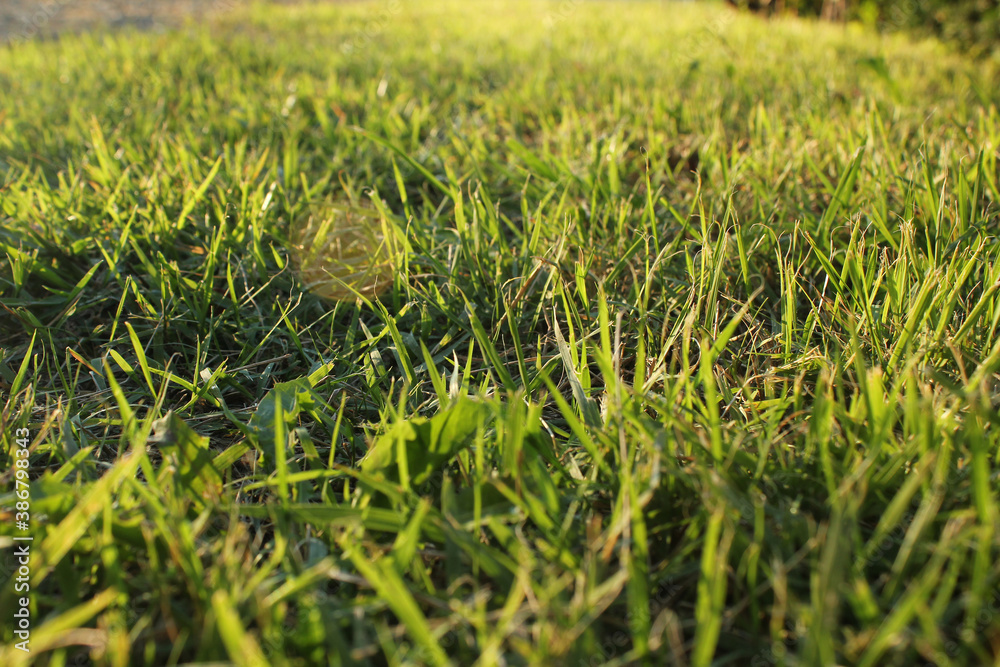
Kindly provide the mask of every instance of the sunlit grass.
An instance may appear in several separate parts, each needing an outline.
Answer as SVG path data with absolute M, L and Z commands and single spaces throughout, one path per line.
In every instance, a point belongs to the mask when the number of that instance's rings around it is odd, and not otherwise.
M 997 62 L 970 62 L 935 44 L 812 22 L 756 20 L 708 3 L 375 2 L 253 8 L 179 33 L 82 36 L 0 50 L 0 448 L 2 572 L 12 574 L 14 431 L 26 427 L 30 435 L 33 659 L 42 664 L 166 665 L 187 663 L 581 665 L 986 665 L 1000 657 L 998 473 L 1000 469 L 1000 279 Z M 0 609 L 11 609 L 15 592 L 9 580 L 0 587 Z M 0 665 L 25 660 L 4 645 Z M 12 641 L 10 619 L 0 621 L 0 638 Z

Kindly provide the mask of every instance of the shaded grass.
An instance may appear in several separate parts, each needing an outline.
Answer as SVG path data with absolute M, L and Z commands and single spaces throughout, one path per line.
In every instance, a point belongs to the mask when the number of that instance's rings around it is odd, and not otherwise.
M 973 65 L 936 45 L 793 21 L 765 23 L 705 6 L 646 4 L 392 4 L 253 10 L 199 30 L 163 35 L 89 35 L 0 51 L 0 288 L 5 479 L 13 485 L 14 428 L 31 430 L 33 648 L 41 661 L 62 664 L 82 651 L 101 664 L 170 664 L 197 660 L 272 663 L 469 664 L 991 664 L 1000 654 L 997 548 L 998 269 L 996 64 Z M 296 221 L 308 212 L 365 198 L 402 251 L 393 255 L 393 287 L 374 300 L 328 303 L 305 287 L 288 254 Z

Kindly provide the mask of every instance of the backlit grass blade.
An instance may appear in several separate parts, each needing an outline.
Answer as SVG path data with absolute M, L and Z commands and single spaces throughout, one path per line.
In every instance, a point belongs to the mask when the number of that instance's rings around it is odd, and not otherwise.
M 361 574 L 389 605 L 405 626 L 408 633 L 420 648 L 429 664 L 444 666 L 452 664 L 430 631 L 426 618 L 409 592 L 408 588 L 393 566 L 390 559 L 369 560 L 367 555 L 359 553 L 357 546 L 350 546 L 345 555 L 350 559 Z
M 696 627 L 693 653 L 691 657 L 692 667 L 709 667 L 715 654 L 722 623 L 721 611 L 724 607 L 727 585 L 727 561 L 732 535 L 723 525 L 725 518 L 721 512 L 715 511 L 708 516 L 706 529 L 703 539 L 703 547 L 700 572 L 697 588 L 697 600 L 695 610 Z
M 224 590 L 218 590 L 213 594 L 211 602 L 214 613 L 217 630 L 230 657 L 235 664 L 244 665 L 248 667 L 266 667 L 269 663 L 255 638 L 246 632 L 239 614 L 235 608 L 229 594 Z

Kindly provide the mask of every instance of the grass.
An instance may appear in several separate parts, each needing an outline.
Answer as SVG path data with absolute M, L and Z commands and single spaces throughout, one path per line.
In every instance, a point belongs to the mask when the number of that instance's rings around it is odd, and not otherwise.
M 15 650 L 12 618 L 0 622 L 2 664 L 168 665 L 181 663 L 431 665 L 973 665 L 1000 664 L 1000 337 L 998 62 L 965 60 L 934 43 L 797 20 L 760 21 L 707 3 L 378 3 L 247 9 L 169 34 L 91 34 L 0 49 L 0 461 L 4 584 L 0 609 L 14 609 L 17 428 L 29 435 L 32 653 Z M 354 250 L 346 263 L 381 282 L 352 289 L 301 262 L 302 244 L 345 220 L 380 247 L 370 268 Z

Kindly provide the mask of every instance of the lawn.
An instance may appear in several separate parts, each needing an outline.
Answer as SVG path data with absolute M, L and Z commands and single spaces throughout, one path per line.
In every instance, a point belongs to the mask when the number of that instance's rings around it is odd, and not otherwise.
M 971 60 L 935 43 L 843 25 L 739 15 L 720 3 L 379 1 L 238 9 L 167 33 L 101 32 L 0 46 L 0 665 L 314 665 L 1000 665 L 1000 60 Z

